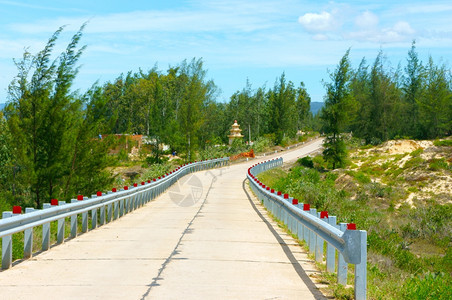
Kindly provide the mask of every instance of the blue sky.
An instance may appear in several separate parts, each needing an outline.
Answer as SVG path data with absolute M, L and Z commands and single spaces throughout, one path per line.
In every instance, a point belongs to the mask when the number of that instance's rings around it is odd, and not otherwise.
M 323 101 L 324 91 L 322 80 L 328 80 L 328 70 L 333 70 L 347 49 L 351 48 L 351 61 L 356 67 L 364 55 L 371 64 L 381 48 L 385 53 L 394 69 L 400 61 L 404 65 L 412 40 L 416 39 L 418 52 L 422 60 L 427 61 L 430 54 L 436 62 L 444 61 L 449 67 L 452 62 L 452 1 L 446 1 L 328 1 L 263 0 L 215 1 L 200 0 L 186 1 L 165 0 L 129 1 L 110 0 L 39 1 L 0 0 L 0 102 L 6 102 L 7 87 L 17 72 L 12 59 L 21 57 L 26 47 L 32 54 L 42 49 L 52 33 L 63 25 L 68 25 L 58 44 L 57 51 L 61 52 L 70 38 L 83 23 L 89 20 L 82 41 L 88 47 L 80 60 L 81 68 L 74 86 L 83 92 L 96 81 L 103 83 L 111 80 L 128 71 L 147 70 L 157 64 L 161 71 L 179 63 L 184 59 L 202 58 L 209 77 L 213 79 L 222 92 L 217 100 L 226 101 L 235 91 L 243 88 L 248 77 L 254 89 L 264 85 L 270 88 L 282 73 L 297 86 L 303 80 L 313 101 Z

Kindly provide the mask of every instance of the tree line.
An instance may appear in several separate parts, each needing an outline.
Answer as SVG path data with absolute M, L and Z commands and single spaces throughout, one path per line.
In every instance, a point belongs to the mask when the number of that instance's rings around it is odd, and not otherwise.
M 107 167 L 114 163 L 109 151 L 117 143 L 114 134 L 142 134 L 148 136 L 155 144 L 155 156 L 161 155 L 158 145 L 162 143 L 167 144 L 187 161 L 195 160 L 198 151 L 228 142 L 227 136 L 234 120 L 239 122 L 247 139 L 255 140 L 263 137 L 278 145 L 296 136 L 297 131 L 307 128 L 312 120 L 310 112 L 310 98 L 302 81 L 297 87 L 282 74 L 275 82 L 272 88 L 261 87 L 254 89 L 248 80 L 245 87 L 232 95 L 229 102 L 216 102 L 219 91 L 213 80 L 208 79 L 202 59 L 185 60 L 163 72 L 155 66 L 148 71 L 128 72 L 105 84 L 96 83 L 84 93 L 71 90 L 79 69 L 78 61 L 86 47 L 79 44 L 85 24 L 83 25 L 60 55 L 52 59 L 60 35 L 64 28 L 59 28 L 50 38 L 44 49 L 35 54 L 25 51 L 21 60 L 15 60 L 17 74 L 9 86 L 7 104 L 0 116 L 0 197 L 8 201 L 0 201 L 0 206 L 9 203 L 38 207 L 53 198 L 68 200 L 78 194 L 90 195 L 111 185 L 114 179 Z
M 383 52 L 379 52 L 373 63 L 369 65 L 364 57 L 356 69 L 352 68 L 349 57 L 350 49 L 342 57 L 334 72 L 330 72 L 330 81 L 325 83 L 326 90 L 325 105 L 320 115 L 323 122 L 323 130 L 327 135 L 325 142 L 326 148 L 324 154 L 334 167 L 343 165 L 346 155 L 344 140 L 341 134 L 345 132 L 351 132 L 354 136 L 362 139 L 367 144 L 376 144 L 396 138 L 431 139 L 447 136 L 452 133 L 452 78 L 450 70 L 445 63 L 436 64 L 431 56 L 426 63 L 420 60 L 413 40 L 412 46 L 408 53 L 406 66 L 402 68 L 400 62 L 396 69 L 391 68 Z

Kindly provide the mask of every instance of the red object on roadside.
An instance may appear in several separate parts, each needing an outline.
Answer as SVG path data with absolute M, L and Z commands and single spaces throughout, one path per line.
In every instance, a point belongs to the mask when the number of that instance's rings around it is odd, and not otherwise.
M 347 226 L 347 230 L 356 230 L 356 224 L 354 223 L 348 223 Z
M 117 192 L 117 189 L 116 188 L 112 188 L 112 192 Z
M 283 192 L 279 191 L 277 193 L 278 196 L 282 195 L 282 193 Z
M 128 190 L 128 186 L 124 186 L 124 190 Z
M 297 205 L 298 203 L 298 199 L 293 199 L 292 202 L 293 205 Z
M 13 208 L 12 213 L 15 214 L 20 214 L 22 213 L 22 209 L 21 206 L 13 206 Z
M 323 218 L 328 218 L 328 212 L 326 211 L 321 211 L 320 216 L 321 220 Z
M 305 211 L 309 211 L 310 209 L 310 204 L 307 204 L 307 203 L 303 205 L 303 210 Z
M 58 204 L 58 200 L 56 199 L 51 199 L 51 205 L 53 206 L 57 206 Z
M 83 199 L 83 195 L 78 195 L 77 198 L 78 201 L 82 201 Z
M 284 199 L 288 199 L 289 197 L 289 195 L 288 194 L 284 194 Z
M 100 191 L 98 191 L 97 194 L 97 196 L 102 196 L 102 192 Z

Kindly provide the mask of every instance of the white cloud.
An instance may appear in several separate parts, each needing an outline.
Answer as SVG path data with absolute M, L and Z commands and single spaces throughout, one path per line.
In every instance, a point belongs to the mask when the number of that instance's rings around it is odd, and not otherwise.
M 393 26 L 393 30 L 398 33 L 404 35 L 413 35 L 415 32 L 416 31 L 412 28 L 411 27 L 409 23 L 404 21 L 399 21 Z
M 375 28 L 378 25 L 379 21 L 378 17 L 376 15 L 369 11 L 366 11 L 356 17 L 355 22 L 356 25 L 361 28 L 367 29 L 371 28 Z
M 298 22 L 309 32 L 318 33 L 332 30 L 335 26 L 335 21 L 333 15 L 328 12 L 324 11 L 320 14 L 314 13 L 307 13 L 299 17 Z

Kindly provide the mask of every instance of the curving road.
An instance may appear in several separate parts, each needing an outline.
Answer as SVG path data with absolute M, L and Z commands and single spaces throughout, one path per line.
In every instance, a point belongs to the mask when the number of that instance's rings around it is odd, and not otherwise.
M 0 273 L 0 299 L 325 299 L 311 279 L 318 273 L 312 267 L 304 252 L 268 218 L 264 209 L 252 198 L 244 180 L 247 168 L 264 158 L 257 159 L 223 168 L 188 175 L 168 191 L 142 208 L 130 213 L 118 220 L 51 249 Z M 319 138 L 297 149 L 278 153 L 287 162 L 317 150 L 322 146 Z

